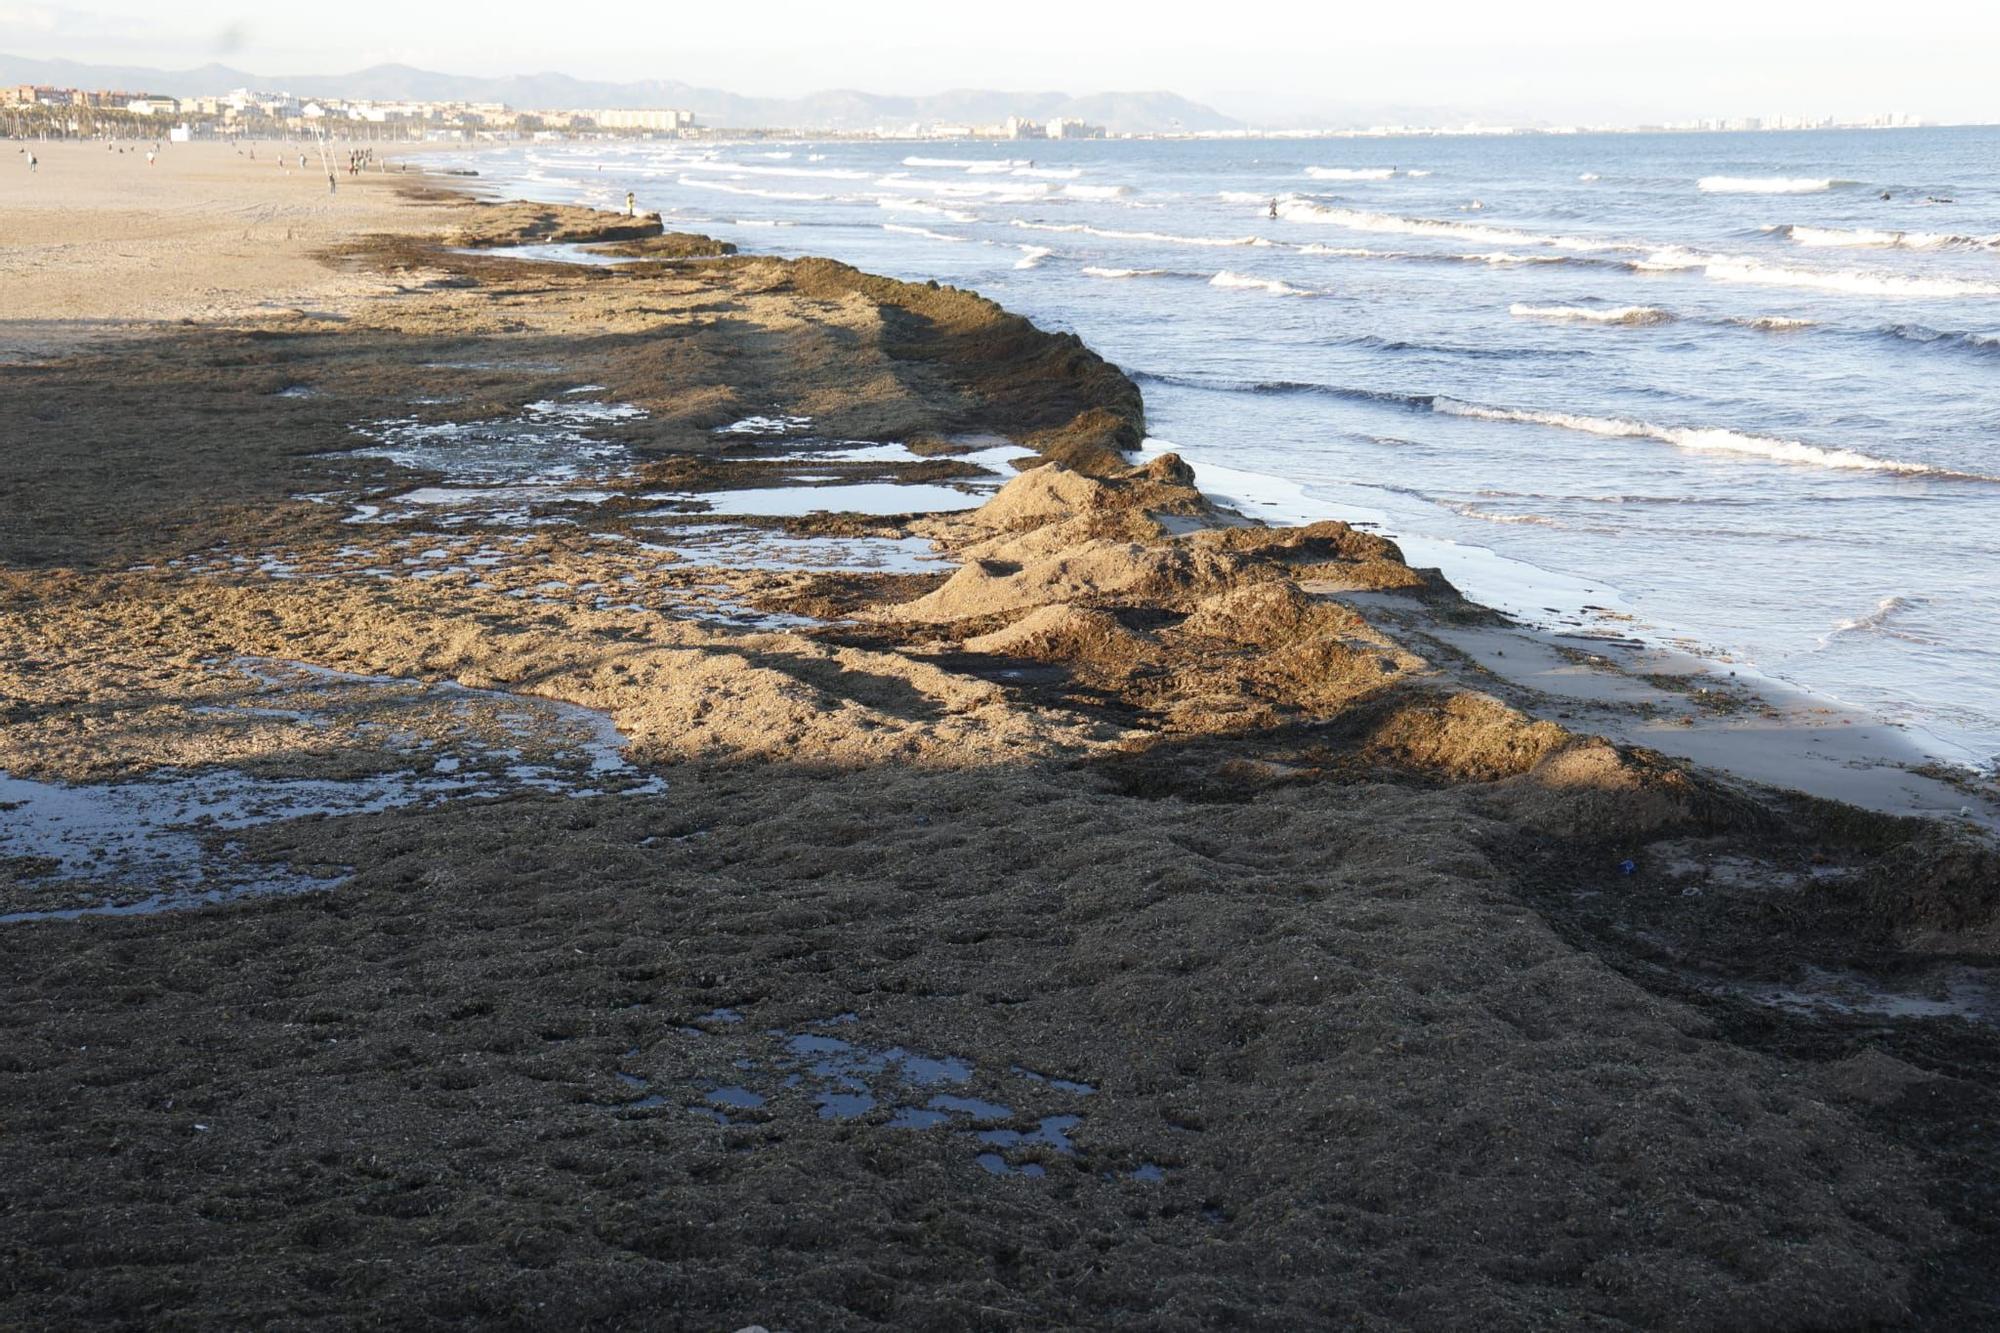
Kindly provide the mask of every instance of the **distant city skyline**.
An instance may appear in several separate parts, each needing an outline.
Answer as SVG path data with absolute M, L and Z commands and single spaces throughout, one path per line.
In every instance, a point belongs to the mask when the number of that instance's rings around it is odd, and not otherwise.
M 556 71 L 591 80 L 676 79 L 760 97 L 846 88 L 897 95 L 976 87 L 1034 91 L 1172 90 L 1246 121 L 1273 124 L 1379 118 L 1623 124 L 1781 116 L 1860 120 L 1893 113 L 1940 121 L 2000 121 L 2000 6 L 1947 0 L 1925 7 L 1921 25 L 1898 31 L 1876 6 L 1822 4 L 1810 13 L 1690 0 L 1671 12 L 1556 0 L 1506 7 L 1446 0 L 1422 8 L 1333 14 L 1286 5 L 1228 11 L 1176 1 L 1074 4 L 1062 10 L 946 8 L 905 0 L 839 7 L 788 0 L 710 9 L 602 0 L 571 23 L 554 23 L 546 5 L 497 0 L 477 6 L 414 6 L 355 0 L 335 10 L 245 6 L 240 0 L 185 0 L 169 8 L 134 0 L 95 0 L 87 6 L 0 0 L 0 52 L 42 59 L 178 68 L 218 61 L 276 76 L 332 74 L 386 61 L 481 77 Z

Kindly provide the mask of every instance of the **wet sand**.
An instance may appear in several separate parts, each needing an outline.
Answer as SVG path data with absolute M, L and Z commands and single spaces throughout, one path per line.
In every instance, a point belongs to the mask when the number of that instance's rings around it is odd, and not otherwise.
M 1210 504 L 1175 458 L 1126 465 L 1144 430 L 1137 390 L 1087 350 L 963 293 L 874 279 L 832 263 L 738 257 L 575 210 L 480 206 L 389 179 L 369 209 L 283 255 L 311 306 L 162 316 L 185 290 L 52 327 L 64 307 L 6 300 L 4 327 L 34 325 L 35 351 L 0 369 L 0 1054 L 0 1312 L 21 1323 L 189 1326 L 394 1322 L 679 1327 L 1375 1326 L 1972 1327 L 1995 1313 L 1996 852 L 1972 822 L 1867 811 L 1696 768 L 1636 742 L 1684 708 L 1694 735 L 1724 735 L 1760 701 L 1701 702 L 1643 661 L 1618 674 L 1523 637 L 1377 537 L 1334 523 L 1266 529 Z M 616 236 L 617 266 L 523 260 L 512 246 Z M 208 286 L 250 292 L 259 279 L 219 257 Z

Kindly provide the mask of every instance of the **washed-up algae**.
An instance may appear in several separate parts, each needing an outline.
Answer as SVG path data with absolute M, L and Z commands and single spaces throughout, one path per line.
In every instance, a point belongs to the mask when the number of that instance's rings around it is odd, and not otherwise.
M 387 236 L 338 257 L 408 283 L 335 329 L 233 325 L 1 369 L 0 460 L 0 769 L 49 781 L 132 781 L 171 765 L 337 776 L 376 752 L 349 731 L 231 715 L 245 657 L 504 691 L 600 709 L 664 790 L 580 797 L 530 791 L 230 830 L 244 859 L 346 871 L 333 888 L 160 916 L 0 925 L 0 1315 L 25 1325 L 669 1327 L 1976 1327 L 1995 1314 L 1995 1036 L 1978 1015 L 1917 1020 L 1758 1002 L 1755 987 L 1838 969 L 1909 983 L 1991 961 L 1995 859 L 1960 834 L 1761 793 L 1534 718 L 1377 627 L 1354 592 L 1474 614 L 1441 579 L 1346 524 L 1271 531 L 1210 507 L 1175 460 L 1125 466 L 1143 423 L 1137 390 L 1094 355 L 967 294 L 889 282 L 823 262 L 727 257 L 602 269 L 529 263 Z M 346 521 L 436 477 L 357 453 L 377 420 L 493 421 L 576 389 L 645 411 L 589 428 L 630 455 L 620 495 L 660 482 L 705 494 L 740 441 L 716 429 L 755 414 L 808 416 L 827 439 L 934 441 L 997 433 L 1039 452 L 985 507 L 957 514 L 745 520 L 752 530 L 927 538 L 951 563 L 934 574 L 698 569 L 655 550 L 658 523 L 636 499 L 536 511 L 537 524 Z M 594 236 L 603 219 L 470 209 L 460 243 Z M 64 894 L 43 864 L 0 862 L 0 912 Z M 696 594 L 814 618 L 773 631 L 686 610 Z

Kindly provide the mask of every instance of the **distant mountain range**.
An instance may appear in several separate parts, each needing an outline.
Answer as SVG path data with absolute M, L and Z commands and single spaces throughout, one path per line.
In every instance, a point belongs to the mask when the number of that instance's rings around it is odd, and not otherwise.
M 1167 92 L 1102 93 L 1079 97 L 1057 92 L 952 91 L 926 96 L 886 96 L 846 90 L 818 92 L 794 98 L 754 98 L 666 79 L 619 83 L 584 80 L 556 73 L 491 78 L 451 75 L 395 64 L 379 65 L 344 75 L 271 76 L 255 74 L 217 64 L 177 71 L 0 56 L 0 83 L 31 83 L 150 92 L 180 97 L 215 94 L 243 87 L 315 97 L 390 100 L 499 102 L 522 109 L 674 107 L 692 109 L 705 125 L 732 128 L 785 128 L 805 130 L 860 130 L 912 122 L 990 124 L 1014 114 L 1042 121 L 1053 116 L 1076 117 L 1118 132 L 1213 131 L 1240 128 L 1242 123 L 1210 107 Z

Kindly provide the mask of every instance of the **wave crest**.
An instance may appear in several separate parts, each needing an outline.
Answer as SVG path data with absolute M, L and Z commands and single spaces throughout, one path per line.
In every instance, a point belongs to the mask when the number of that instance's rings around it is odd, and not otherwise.
M 1643 306 L 1630 306 L 1611 308 L 1597 308 L 1566 306 L 1535 306 L 1517 303 L 1509 308 L 1514 317 L 1606 325 L 1645 326 L 1673 322 L 1677 317 L 1662 308 Z
M 1698 271 L 1712 280 L 1747 284 L 1789 286 L 1855 294 L 1923 298 L 1956 298 L 2000 295 L 2000 283 L 1950 277 L 1926 277 L 1855 270 L 1821 270 L 1769 264 L 1753 259 L 1707 254 L 1669 246 L 1631 264 L 1636 272 Z
M 1705 193 L 1744 194 L 1800 194 L 1830 191 L 1836 184 L 1853 184 L 1831 178 L 1766 177 L 1718 176 L 1702 177 L 1697 183 L 1699 190 Z
M 1261 278 L 1224 269 L 1210 279 L 1210 285 L 1223 288 L 1260 289 L 1274 295 L 1293 296 L 1308 296 L 1316 293 L 1278 280 Z
M 1250 236 L 1234 238 L 1199 237 L 1146 231 L 1132 231 L 1097 227 L 1081 223 L 1062 224 L 1033 222 L 1014 218 L 1010 224 L 1021 229 L 1059 233 L 1083 234 L 1108 239 L 1134 240 L 1208 247 L 1266 246 L 1270 243 L 1261 237 Z
M 1605 437 L 1657 440 L 1694 453 L 1742 455 L 1830 469 L 1885 472 L 1908 475 L 1928 475 L 1951 479 L 1991 481 L 2000 479 L 1953 472 L 1918 463 L 1879 458 L 1850 449 L 1825 447 L 1717 428 L 1668 427 L 1635 420 L 1526 409 L 1488 407 L 1437 396 L 1431 410 L 1441 414 L 1491 421 L 1543 425 Z

